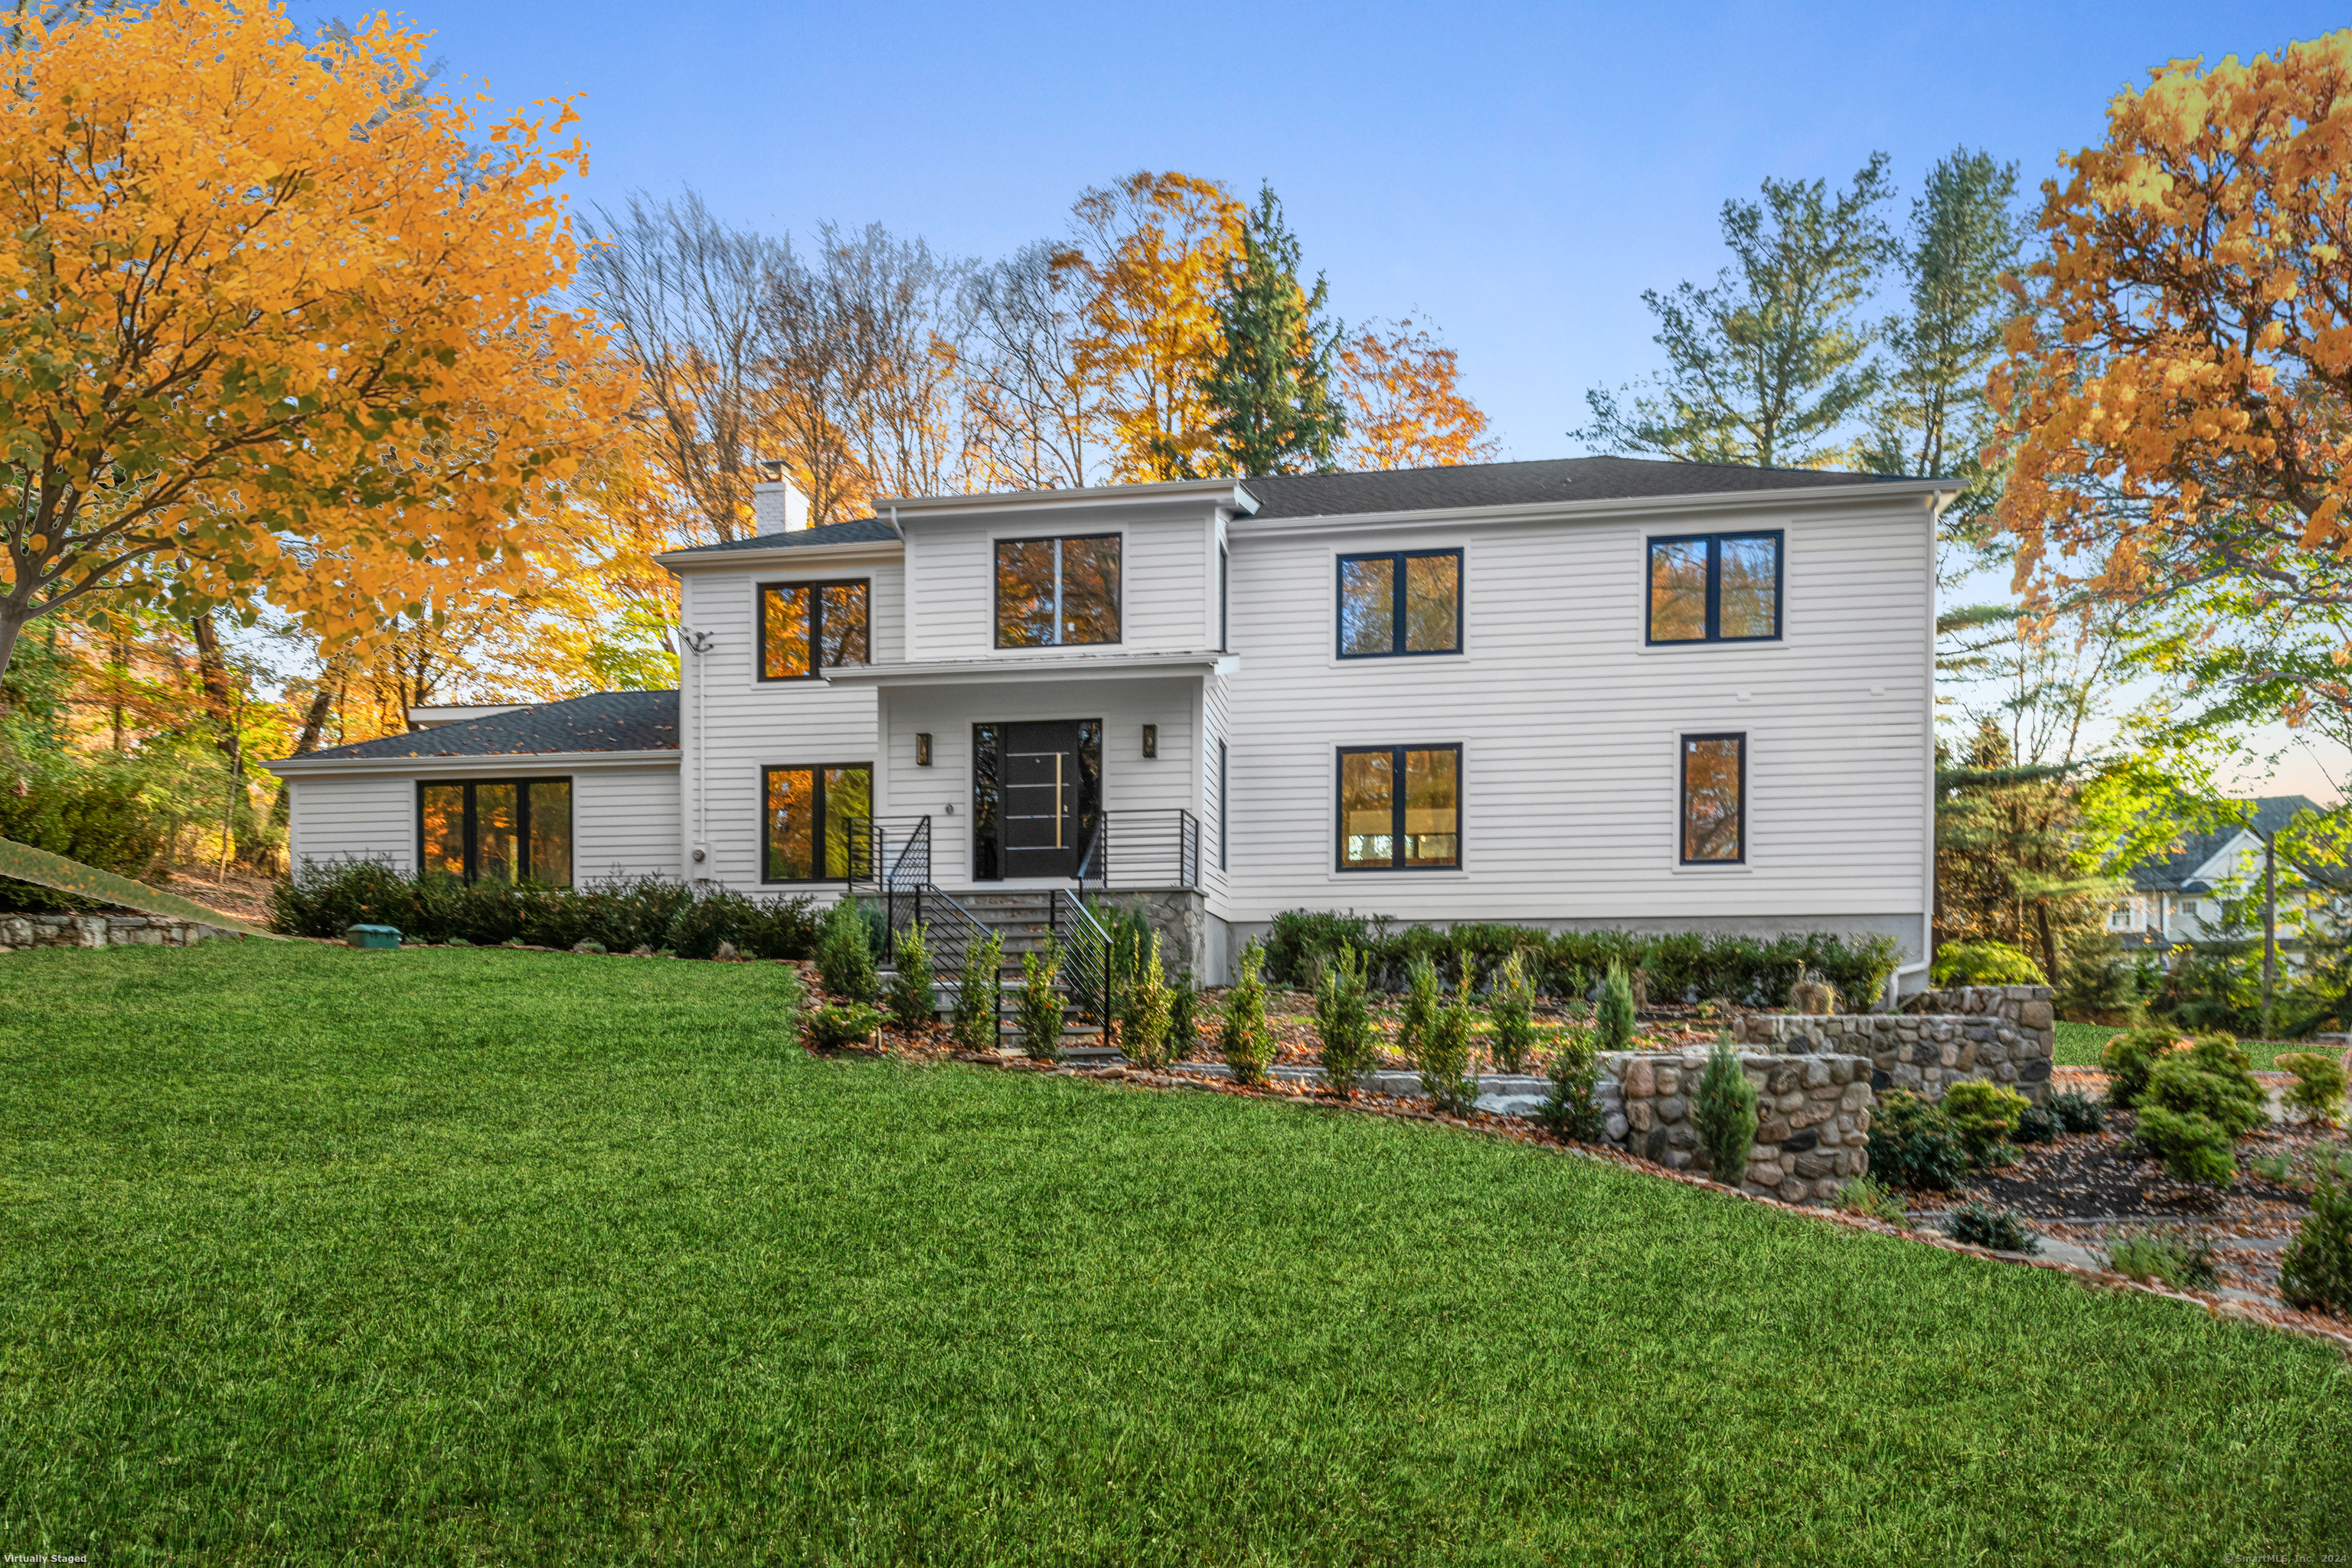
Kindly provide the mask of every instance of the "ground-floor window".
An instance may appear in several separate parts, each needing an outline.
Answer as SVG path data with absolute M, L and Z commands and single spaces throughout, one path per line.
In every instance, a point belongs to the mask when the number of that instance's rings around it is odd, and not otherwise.
M 1745 814 L 1744 810 L 1745 733 L 1684 735 L 1681 742 L 1680 824 L 1680 859 L 1684 865 L 1740 863 L 1745 858 Z
M 551 886 L 570 887 L 572 879 L 572 781 L 561 778 L 419 784 L 419 868 L 424 877 L 501 882 L 533 881 Z
M 1339 752 L 1339 870 L 1448 868 L 1461 865 L 1461 746 L 1343 748 Z
M 851 824 L 873 815 L 870 763 L 772 767 L 763 771 L 763 881 L 846 880 L 851 872 Z

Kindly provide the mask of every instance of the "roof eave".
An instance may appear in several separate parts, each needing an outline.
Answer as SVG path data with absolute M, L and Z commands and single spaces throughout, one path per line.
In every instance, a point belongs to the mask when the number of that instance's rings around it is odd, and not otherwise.
M 1252 519 L 1240 537 L 1269 537 L 1286 532 L 1459 521 L 1486 522 L 1538 521 L 1633 514 L 1783 508 L 1792 503 L 1808 507 L 1884 505 L 1890 498 L 1927 504 L 1933 514 L 1958 495 L 1960 487 L 1947 479 L 1889 479 L 1864 485 L 1814 486 L 1769 489 L 1704 492 L 1667 496 L 1500 503 L 1475 506 Z
M 300 756 L 262 763 L 264 769 L 281 778 L 311 774 L 451 772 L 484 768 L 511 768 L 521 763 L 536 767 L 642 766 L 651 763 L 677 763 L 681 755 L 678 746 L 623 751 L 526 752 L 362 757 Z
M 895 559 L 903 557 L 904 544 L 902 540 L 875 540 L 832 544 L 716 550 L 707 547 L 660 553 L 651 558 L 675 574 L 684 566 L 703 567 L 781 564 L 800 560 L 839 560 L 864 555 Z

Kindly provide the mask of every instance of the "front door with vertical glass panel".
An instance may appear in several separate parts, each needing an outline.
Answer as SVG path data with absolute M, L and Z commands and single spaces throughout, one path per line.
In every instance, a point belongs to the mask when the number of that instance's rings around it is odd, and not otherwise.
M 981 725 L 975 817 L 982 840 L 976 873 L 983 879 L 1076 877 L 1099 816 L 1100 721 L 1092 720 Z

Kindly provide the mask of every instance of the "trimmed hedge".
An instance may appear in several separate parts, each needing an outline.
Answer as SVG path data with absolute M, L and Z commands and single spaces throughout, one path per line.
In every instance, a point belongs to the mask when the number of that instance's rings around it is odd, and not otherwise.
M 1549 931 L 1516 925 L 1463 923 L 1444 931 L 1423 924 L 1397 929 L 1389 918 L 1301 910 L 1277 914 L 1266 944 L 1268 980 L 1295 988 L 1310 989 L 1319 961 L 1347 946 L 1366 953 L 1376 986 L 1400 990 L 1412 960 L 1427 955 L 1453 983 L 1484 990 L 1512 951 L 1525 952 L 1530 978 L 1549 995 L 1591 996 L 1612 961 L 1649 974 L 1648 995 L 1653 1002 L 1692 1002 L 1721 997 L 1748 1006 L 1779 1005 L 1807 967 L 1816 970 L 1844 996 L 1866 1006 L 1879 998 L 1901 959 L 1895 942 L 1883 935 L 1853 941 L 1831 933 L 1795 934 L 1769 939 L 1691 933 L 1647 934 L 1621 931 Z
M 271 897 L 271 928 L 287 934 L 335 940 L 358 922 L 388 925 L 416 941 L 494 945 L 512 942 L 568 950 L 584 940 L 623 954 L 641 946 L 672 950 L 683 957 L 709 958 L 727 941 L 747 957 L 803 960 L 814 954 L 822 927 L 812 899 L 803 896 L 760 900 L 725 890 L 698 898 L 681 883 L 652 877 L 602 881 L 573 889 L 484 882 L 468 886 L 449 879 L 411 879 L 375 861 L 352 860 L 321 864 L 306 860 L 295 874 L 276 885 Z

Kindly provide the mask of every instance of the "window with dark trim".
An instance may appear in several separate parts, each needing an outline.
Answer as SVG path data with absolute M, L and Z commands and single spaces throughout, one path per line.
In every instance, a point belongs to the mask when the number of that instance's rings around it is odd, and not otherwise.
M 1462 647 L 1461 550 L 1340 556 L 1338 563 L 1339 655 L 1341 658 L 1458 654 Z
M 1453 868 L 1461 864 L 1461 746 L 1340 749 L 1338 758 L 1338 868 L 1340 871 Z
M 1646 640 L 1652 645 L 1710 641 L 1776 640 L 1781 634 L 1783 534 L 1775 531 L 1751 533 L 1696 535 L 1649 539 L 1647 545 L 1647 594 Z
M 852 823 L 872 816 L 871 766 L 867 763 L 765 768 L 762 773 L 762 881 L 844 881 L 849 877 Z
M 868 582 L 859 580 L 824 583 L 767 584 L 760 587 L 760 678 L 762 681 L 814 679 L 821 668 L 870 663 Z
M 1745 733 L 1684 735 L 1680 742 L 1679 830 L 1680 862 L 1685 865 L 1739 864 L 1745 860 Z
M 418 864 L 421 879 L 452 879 L 468 883 L 531 881 L 552 887 L 570 887 L 572 881 L 573 836 L 571 780 L 563 778 L 418 782 Z
M 1118 533 L 1083 536 L 998 541 L 995 546 L 996 647 L 1015 647 L 1113 644 L 1121 640 L 1121 540 Z

